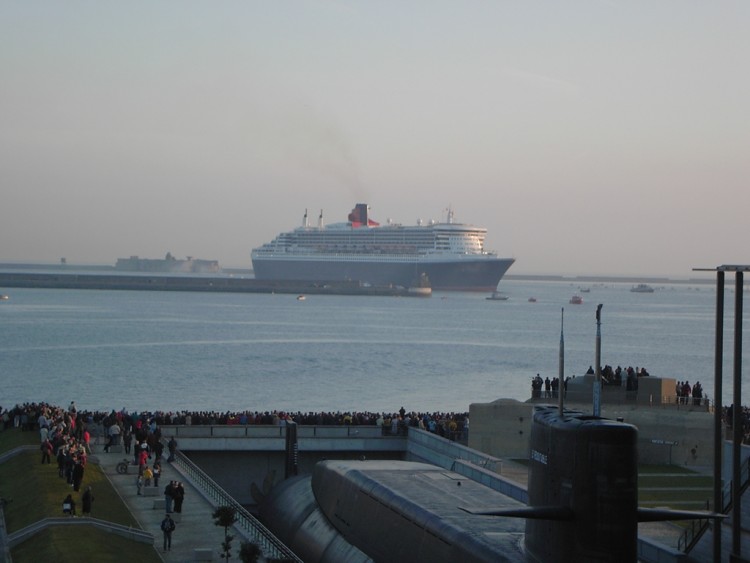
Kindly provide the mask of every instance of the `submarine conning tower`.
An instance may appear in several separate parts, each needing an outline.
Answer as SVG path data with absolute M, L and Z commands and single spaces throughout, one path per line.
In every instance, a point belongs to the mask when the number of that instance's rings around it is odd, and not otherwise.
M 564 410 L 562 415 L 557 407 L 539 405 L 534 412 L 530 443 L 530 473 L 528 489 L 530 507 L 559 507 L 570 510 L 570 518 L 564 522 L 529 518 L 526 524 L 526 549 L 539 561 L 636 561 L 637 529 L 637 428 L 632 425 L 583 414 L 578 411 Z

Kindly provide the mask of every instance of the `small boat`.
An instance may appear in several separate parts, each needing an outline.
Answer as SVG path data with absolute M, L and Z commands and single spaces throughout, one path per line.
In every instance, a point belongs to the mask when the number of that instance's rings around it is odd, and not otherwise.
M 573 295 L 570 300 L 569 303 L 572 304 L 582 304 L 583 302 L 583 300 L 581 296 L 577 295 Z
M 537 301 L 538 300 L 534 297 L 529 297 L 528 300 L 528 302 L 532 303 L 536 303 Z
M 504 301 L 509 299 L 510 298 L 506 295 L 498 291 L 494 291 L 491 295 L 491 296 L 486 297 L 487 300 L 493 300 Z
M 578 289 L 582 293 L 590 293 L 590 288 L 588 287 L 583 287 Z
M 302 295 L 298 295 L 296 299 L 299 301 L 304 301 L 306 299 L 305 295 L 304 295 L 300 294 Z
M 4 301 L 9 300 L 9 295 L 5 294 L 0 294 L 0 300 Z
M 654 288 L 646 284 L 637 284 L 630 289 L 631 292 L 642 293 L 652 293 L 654 292 Z

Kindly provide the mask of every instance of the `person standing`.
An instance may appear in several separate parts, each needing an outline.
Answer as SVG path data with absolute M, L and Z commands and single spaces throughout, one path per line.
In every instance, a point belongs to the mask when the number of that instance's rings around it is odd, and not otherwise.
M 53 447 L 49 439 L 45 439 L 45 440 L 41 445 L 42 456 L 41 463 L 44 464 L 45 462 L 50 465 L 51 461 L 51 455 L 53 452 Z
M 131 452 L 131 447 L 133 438 L 132 433 L 126 428 L 123 434 L 123 437 L 125 452 L 129 456 Z
M 83 446 L 87 454 L 91 455 L 90 440 L 91 436 L 89 431 L 87 427 L 83 429 L 82 438 Z
M 180 482 L 176 482 L 173 490 L 174 506 L 174 512 L 181 513 L 182 511 L 182 505 L 184 500 L 185 494 L 184 485 Z
M 138 462 L 139 470 L 138 468 L 139 475 L 142 475 L 146 467 L 148 459 L 148 451 L 145 449 L 140 449 L 138 455 Z
M 152 467 L 153 479 L 154 488 L 159 486 L 159 481 L 161 474 L 161 464 L 159 461 L 155 461 Z
M 82 496 L 82 510 L 83 516 L 90 516 L 93 500 L 94 502 L 94 497 L 91 486 L 88 486 Z
M 76 458 L 74 464 L 72 472 L 72 482 L 74 491 L 78 492 L 80 489 L 84 475 L 84 465 L 80 458 Z
M 108 430 L 110 438 L 110 446 L 115 446 L 120 445 L 120 441 L 121 429 L 119 425 L 115 419 L 111 425 Z
M 153 472 L 148 465 L 146 465 L 143 472 L 144 486 L 146 487 L 150 487 L 153 476 Z
M 169 455 L 167 461 L 170 463 L 174 461 L 175 459 L 175 454 L 177 447 L 177 443 L 173 435 L 168 442 L 168 447 Z
M 164 490 L 165 506 L 165 510 L 168 514 L 172 512 L 174 496 L 174 481 L 170 481 L 168 485 L 167 485 Z
M 165 514 L 165 517 L 162 521 L 160 526 L 163 533 L 163 539 L 164 543 L 163 545 L 164 551 L 171 550 L 171 541 L 172 533 L 176 527 L 174 522 L 169 514 Z

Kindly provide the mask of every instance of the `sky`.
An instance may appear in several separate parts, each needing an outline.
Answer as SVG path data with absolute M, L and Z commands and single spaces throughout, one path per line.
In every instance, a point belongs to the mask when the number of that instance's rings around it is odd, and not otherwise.
M 166 254 L 218 260 L 223 267 L 250 267 L 250 250 L 301 224 L 305 209 L 329 223 L 343 221 L 356 202 L 369 203 L 374 220 L 414 224 L 417 220 L 442 219 L 450 206 L 457 221 L 488 228 L 486 249 L 517 259 L 510 274 L 694 276 L 691 268 L 750 263 L 748 228 L 750 161 L 750 2 L 573 0 L 567 1 L 216 1 L 1 1 L 0 12 L 0 262 L 59 262 L 113 265 L 119 257 L 161 258 Z

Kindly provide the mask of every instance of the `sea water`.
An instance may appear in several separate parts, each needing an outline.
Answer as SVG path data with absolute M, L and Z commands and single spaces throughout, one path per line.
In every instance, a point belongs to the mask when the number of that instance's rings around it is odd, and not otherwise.
M 564 372 L 566 376 L 581 375 L 595 362 L 596 304 L 603 304 L 600 329 L 602 365 L 644 367 L 653 375 L 701 383 L 706 394 L 713 399 L 716 292 L 712 285 L 665 284 L 651 294 L 631 293 L 629 283 L 588 284 L 590 292 L 581 294 L 578 282 L 544 282 L 504 280 L 500 287 L 510 298 L 506 301 L 488 301 L 485 294 L 436 292 L 429 298 L 309 295 L 302 301 L 296 295 L 123 291 L 12 289 L 9 300 L 0 303 L 0 406 L 7 407 L 27 401 L 45 401 L 65 406 L 72 400 L 87 409 L 182 410 L 397 411 L 401 406 L 416 411 L 467 411 L 470 404 L 503 398 L 528 399 L 532 376 L 553 377 L 558 374 L 561 332 L 564 328 Z M 731 403 L 733 293 L 727 291 L 723 404 Z M 573 293 L 584 296 L 582 305 L 568 304 Z M 746 385 L 742 401 L 747 405 L 750 392 Z

